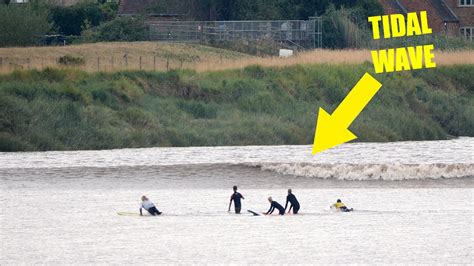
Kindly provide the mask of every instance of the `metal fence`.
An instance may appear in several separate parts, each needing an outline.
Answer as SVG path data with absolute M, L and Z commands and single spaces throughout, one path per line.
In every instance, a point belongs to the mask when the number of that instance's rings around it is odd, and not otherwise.
M 149 36 L 151 40 L 164 41 L 189 42 L 217 42 L 243 40 L 250 41 L 257 41 L 266 40 L 291 46 L 296 46 L 306 48 L 320 48 L 322 45 L 322 21 L 320 17 L 313 17 L 308 20 L 282 20 L 266 21 L 262 20 L 256 21 L 157 21 L 149 22 Z
M 47 68 L 74 68 L 90 72 L 103 71 L 139 70 L 156 71 L 167 71 L 171 69 L 178 69 L 187 68 L 194 69 L 200 62 L 174 58 L 160 57 L 151 55 L 149 56 L 138 56 L 116 57 L 112 56 L 108 57 L 92 57 L 84 58 L 84 62 L 80 64 L 60 64 L 60 57 L 56 58 L 48 58 L 28 57 L 24 58 L 14 57 L 0 57 L 0 73 L 8 73 L 15 70 L 26 70 L 35 69 L 39 70 Z M 216 59 L 217 63 L 225 61 L 223 59 Z

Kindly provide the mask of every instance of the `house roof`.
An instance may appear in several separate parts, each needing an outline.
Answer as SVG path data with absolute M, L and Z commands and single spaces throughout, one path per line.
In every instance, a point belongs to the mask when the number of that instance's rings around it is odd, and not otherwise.
M 430 1 L 433 6 L 437 11 L 444 21 L 449 22 L 455 22 L 459 21 L 458 17 L 456 15 L 451 9 L 445 2 L 444 0 L 430 0 Z
M 118 13 L 120 15 L 136 15 L 146 13 L 147 9 L 153 4 L 154 0 L 121 0 L 120 3 Z

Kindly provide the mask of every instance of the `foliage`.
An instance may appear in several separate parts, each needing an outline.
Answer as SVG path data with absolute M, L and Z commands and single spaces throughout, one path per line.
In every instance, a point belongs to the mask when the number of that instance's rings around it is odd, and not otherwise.
M 34 45 L 38 43 L 43 35 L 47 34 L 50 30 L 51 26 L 47 19 L 48 15 L 47 10 L 43 9 L 36 9 L 28 5 L 0 5 L 0 47 L 13 46 L 23 46 Z
M 130 17 L 119 17 L 111 21 L 101 25 L 94 30 L 93 36 L 93 41 L 139 41 L 148 39 L 148 29 L 144 22 L 144 20 L 140 18 Z
M 92 27 L 96 27 L 102 23 L 115 19 L 118 9 L 118 2 L 85 2 L 70 6 L 51 5 L 49 8 L 50 20 L 57 28 L 59 33 L 66 35 L 71 35 L 76 36 L 80 35 L 83 30 Z
M 59 57 L 58 62 L 60 64 L 66 66 L 77 66 L 84 65 L 85 63 L 85 59 L 82 57 L 74 56 L 70 55 L 67 55 Z
M 280 68 L 268 68 L 253 66 L 238 70 L 198 73 L 192 71 L 146 72 L 87 73 L 71 69 L 47 69 L 43 71 L 19 71 L 0 76 L 0 151 L 38 150 L 101 149 L 132 147 L 168 146 L 298 144 L 308 144 L 312 141 L 318 108 L 322 107 L 331 113 L 363 73 L 372 71 L 370 64 L 356 65 L 303 65 Z M 350 128 L 359 137 L 359 141 L 386 141 L 446 139 L 449 135 L 460 136 L 474 136 L 474 92 L 470 73 L 474 72 L 474 65 L 439 67 L 435 69 L 376 75 L 384 86 Z
M 87 3 L 68 6 L 61 6 L 59 5 L 51 7 L 50 12 L 50 20 L 57 26 L 59 33 L 66 35 L 80 35 L 86 21 L 93 26 L 97 26 L 103 21 L 102 12 L 99 5 L 95 4 Z

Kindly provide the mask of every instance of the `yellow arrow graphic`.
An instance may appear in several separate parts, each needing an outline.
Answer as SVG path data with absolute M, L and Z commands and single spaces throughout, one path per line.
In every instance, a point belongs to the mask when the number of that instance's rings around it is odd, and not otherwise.
M 363 76 L 331 115 L 328 114 L 324 109 L 320 108 L 318 116 L 312 152 L 313 155 L 317 153 L 357 138 L 348 128 L 381 87 L 383 85 L 369 74 L 365 73 Z

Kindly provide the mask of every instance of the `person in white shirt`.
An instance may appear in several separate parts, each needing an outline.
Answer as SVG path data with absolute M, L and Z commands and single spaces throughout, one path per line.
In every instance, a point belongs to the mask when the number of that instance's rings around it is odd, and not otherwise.
M 142 209 L 144 209 L 149 212 L 153 216 L 162 214 L 156 207 L 146 196 L 142 196 L 141 198 L 142 202 L 140 206 L 140 215 L 144 215 L 142 213 Z

